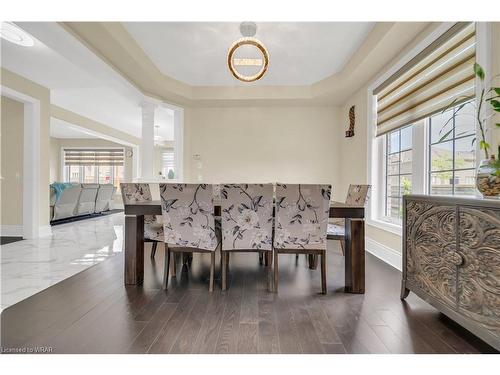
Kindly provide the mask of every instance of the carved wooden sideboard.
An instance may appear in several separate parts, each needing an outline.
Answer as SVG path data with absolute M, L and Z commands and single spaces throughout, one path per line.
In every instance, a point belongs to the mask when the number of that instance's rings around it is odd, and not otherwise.
M 403 211 L 403 275 L 401 295 L 402 300 L 412 291 L 452 319 L 500 351 L 500 201 L 481 199 L 415 195 L 404 196 Z

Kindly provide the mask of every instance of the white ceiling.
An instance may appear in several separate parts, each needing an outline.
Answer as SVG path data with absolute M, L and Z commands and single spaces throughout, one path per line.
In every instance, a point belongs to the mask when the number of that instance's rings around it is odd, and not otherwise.
M 49 88 L 51 95 L 51 103 L 137 137 L 141 136 L 141 110 L 140 105 L 144 96 L 133 86 L 59 25 L 53 22 L 23 22 L 15 23 L 36 38 L 34 47 L 24 47 L 16 45 L 1 39 L 1 65 L 7 69 Z M 173 140 L 173 118 L 169 109 L 161 109 L 162 114 L 156 123 L 160 125 L 161 135 Z
M 309 85 L 340 71 L 352 55 L 359 47 L 374 26 L 373 22 L 342 22 L 286 23 L 258 23 L 256 37 L 261 40 L 269 52 L 270 60 L 268 72 L 260 81 L 251 84 L 264 85 Z M 156 65 L 164 74 L 191 85 L 250 85 L 234 79 L 228 70 L 226 61 L 228 49 L 235 40 L 241 37 L 239 23 L 171 22 L 126 22 L 125 27 Z
M 86 138 L 95 139 L 99 138 L 99 137 L 73 125 L 65 121 L 55 118 L 51 118 L 50 123 L 50 136 L 54 138 Z

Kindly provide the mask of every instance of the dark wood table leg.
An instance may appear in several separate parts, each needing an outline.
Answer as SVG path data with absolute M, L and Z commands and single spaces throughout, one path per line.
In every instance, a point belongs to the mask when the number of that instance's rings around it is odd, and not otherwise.
M 135 216 L 131 215 L 125 215 L 125 264 L 124 281 L 126 285 L 133 285 L 142 284 L 144 272 L 144 216 L 142 215 Z
M 364 219 L 351 219 L 347 218 L 345 226 L 345 292 L 364 294 L 365 292 L 365 236 Z

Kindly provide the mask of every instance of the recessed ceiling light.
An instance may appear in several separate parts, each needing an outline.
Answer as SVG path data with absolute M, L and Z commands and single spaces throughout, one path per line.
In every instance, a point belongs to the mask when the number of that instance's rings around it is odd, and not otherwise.
M 23 46 L 29 47 L 34 45 L 34 38 L 26 32 L 20 28 L 11 23 L 7 22 L 2 22 L 0 29 L 0 37 L 10 42 L 18 45 Z

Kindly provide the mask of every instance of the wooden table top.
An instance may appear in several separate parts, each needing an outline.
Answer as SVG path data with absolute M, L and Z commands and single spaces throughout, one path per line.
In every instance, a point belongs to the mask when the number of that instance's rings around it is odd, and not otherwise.
M 330 218 L 356 218 L 363 219 L 365 210 L 364 206 L 349 205 L 343 202 L 331 201 L 330 204 Z M 137 202 L 126 204 L 124 206 L 125 215 L 161 215 L 161 200 L 152 200 L 154 201 L 142 202 Z M 216 213 L 220 211 L 221 201 L 218 199 L 214 199 L 214 205 Z

